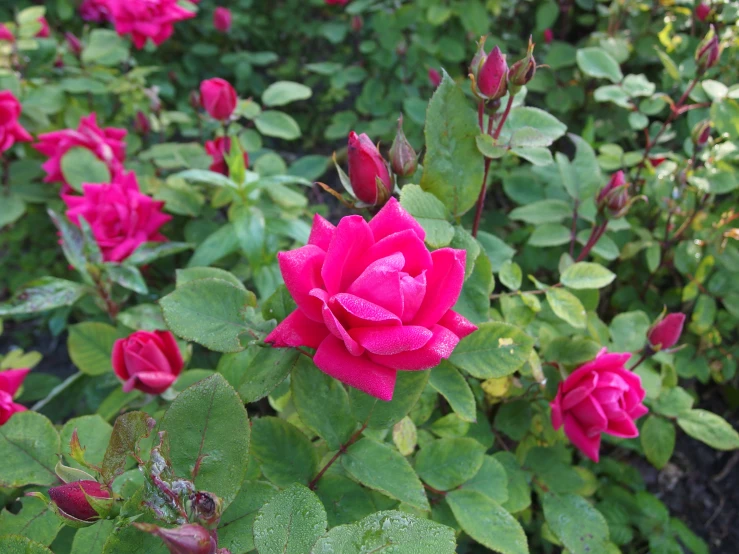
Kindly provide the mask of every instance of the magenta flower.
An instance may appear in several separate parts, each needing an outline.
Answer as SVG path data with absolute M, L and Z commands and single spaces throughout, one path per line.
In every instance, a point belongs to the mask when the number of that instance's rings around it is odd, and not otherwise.
M 0 92 L 0 154 L 11 148 L 16 142 L 27 142 L 33 139 L 31 135 L 22 127 L 18 120 L 21 114 L 22 108 L 20 103 L 10 90 L 4 90 Z
M 152 40 L 156 46 L 160 45 L 173 34 L 175 23 L 195 17 L 196 14 L 179 6 L 177 0 L 126 0 L 108 3 L 115 29 L 120 36 L 131 35 L 134 46 L 139 49 L 144 47 L 148 39 Z
M 214 10 L 213 17 L 213 24 L 215 29 L 221 32 L 227 32 L 230 30 L 232 23 L 232 16 L 231 12 L 228 8 L 222 7 L 218 7 Z
M 684 324 L 686 317 L 684 313 L 672 313 L 655 323 L 648 333 L 648 340 L 652 348 L 662 350 L 673 347 L 678 341 L 682 333 Z
M 80 15 L 83 20 L 98 23 L 103 23 L 112 19 L 111 9 L 109 5 L 112 0 L 83 0 L 78 9 Z
M 35 36 L 37 38 L 46 38 L 50 37 L 50 28 L 48 22 L 45 17 L 41 16 L 37 21 L 41 24 L 41 28 Z
M 160 227 L 172 217 L 161 212 L 164 202 L 155 200 L 140 192 L 136 177 L 133 172 L 125 173 L 117 173 L 110 184 L 82 184 L 83 196 L 62 194 L 62 198 L 68 207 L 67 216 L 75 225 L 79 225 L 79 218 L 83 217 L 90 225 L 94 236 L 102 252 L 104 260 L 118 262 L 125 260 L 137 247 L 146 242 L 160 242 L 168 240 L 158 232 Z
M 11 369 L 9 370 L 0 371 L 0 426 L 4 425 L 14 414 L 26 410 L 23 405 L 15 403 L 13 399 L 23 382 L 30 369 Z
M 466 251 L 444 247 L 431 253 L 424 244 L 425 231 L 392 197 L 369 223 L 357 215 L 344 217 L 336 227 L 316 214 L 307 246 L 278 254 L 279 265 L 286 285 L 298 306 L 265 340 L 277 347 L 305 346 L 317 349 L 314 359 L 316 366 L 328 375 L 379 399 L 387 401 L 392 400 L 397 370 L 423 370 L 432 368 L 450 356 L 460 339 L 477 330 L 476 326 L 451 309 L 459 297 L 464 278 Z
M 15 38 L 11 31 L 4 24 L 0 23 L 0 41 L 14 42 Z
M 634 421 L 649 411 L 642 403 L 646 395 L 638 375 L 623 367 L 632 355 L 627 353 L 609 353 L 604 347 L 594 360 L 583 365 L 572 373 L 560 384 L 556 396 L 550 405 L 553 428 L 558 429 L 564 425 L 564 432 L 573 444 L 592 460 L 598 463 L 601 434 L 606 433 L 616 437 L 631 438 L 637 437 L 639 433 Z
M 118 128 L 100 128 L 97 124 L 95 112 L 81 118 L 77 129 L 66 129 L 43 134 L 38 136 L 39 142 L 33 146 L 37 150 L 50 158 L 41 167 L 47 172 L 44 182 L 60 182 L 67 184 L 61 171 L 61 159 L 71 148 L 78 147 L 88 149 L 99 159 L 107 165 L 112 174 L 120 170 L 125 159 L 125 143 L 123 139 L 127 133 L 126 129 Z
M 200 87 L 200 101 L 202 106 L 212 118 L 219 120 L 226 120 L 233 114 L 238 102 L 238 94 L 232 85 L 226 80 L 219 78 L 211 78 L 201 82 Z
M 231 137 L 218 137 L 211 141 L 206 141 L 205 145 L 205 149 L 212 159 L 212 163 L 209 168 L 211 171 L 227 175 L 229 174 L 229 170 L 225 160 L 224 155 L 230 151 L 231 145 Z M 244 152 L 243 156 L 245 167 L 248 167 L 249 163 L 248 153 Z
M 348 136 L 348 155 L 349 177 L 354 192 L 358 199 L 370 205 L 382 205 L 391 196 L 394 184 L 391 178 L 387 164 L 375 145 L 366 134 L 357 135 L 353 130 Z
M 183 360 L 178 346 L 171 331 L 138 331 L 133 333 L 126 338 L 117 340 L 114 344 L 112 356 L 112 363 L 116 376 L 123 381 L 123 392 L 129 392 L 134 389 L 150 394 L 160 394 L 169 388 L 176 380 L 183 368 Z
M 81 480 L 50 488 L 49 493 L 51 500 L 59 510 L 62 516 L 75 520 L 90 522 L 99 519 L 98 513 L 92 506 L 87 497 L 105 500 L 110 498 L 110 492 L 102 487 L 98 482 L 90 480 Z

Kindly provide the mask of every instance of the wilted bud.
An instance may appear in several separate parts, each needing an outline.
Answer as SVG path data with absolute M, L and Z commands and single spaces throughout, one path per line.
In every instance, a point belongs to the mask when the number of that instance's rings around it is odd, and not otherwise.
M 548 28 L 544 30 L 543 35 L 544 40 L 546 44 L 550 44 L 553 41 L 554 37 L 553 31 Z
M 351 27 L 354 32 L 360 32 L 363 27 L 364 23 L 362 17 L 358 15 L 353 15 L 351 21 Z
M 719 60 L 721 52 L 720 45 L 713 26 L 712 24 L 709 31 L 699 45 L 695 54 L 695 58 L 698 68 L 701 73 L 714 66 Z
M 203 491 L 199 491 L 190 495 L 189 500 L 192 512 L 197 521 L 208 529 L 217 529 L 223 510 L 223 504 L 221 499 L 211 493 Z
M 179 527 L 169 529 L 159 527 L 153 524 L 139 523 L 134 523 L 135 527 L 142 531 L 152 534 L 161 538 L 169 550 L 170 554 L 216 554 L 217 548 L 217 542 L 205 528 L 195 524 L 186 524 Z
M 95 521 L 106 514 L 112 506 L 112 501 L 110 492 L 102 487 L 97 481 L 85 480 L 72 482 L 49 489 L 49 495 L 59 514 L 63 517 L 75 523 L 82 523 Z
M 597 198 L 597 203 L 599 211 L 608 210 L 612 216 L 619 217 L 629 202 L 628 186 L 626 183 L 623 171 L 619 171 L 612 175 L 610 180 L 600 191 Z
M 691 132 L 691 138 L 693 142 L 696 147 L 701 148 L 707 143 L 711 133 L 711 127 L 710 120 L 704 120 L 697 123 L 693 128 Z
M 698 20 L 702 22 L 706 20 L 706 19 L 710 13 L 711 9 L 706 3 L 702 2 L 695 8 L 695 15 Z
M 530 37 L 527 52 L 525 57 L 512 65 L 508 73 L 509 86 L 514 93 L 533 79 L 536 69 L 536 61 L 533 55 L 534 45 Z
M 438 70 L 429 67 L 428 72 L 428 77 L 429 81 L 434 88 L 438 87 L 442 81 L 442 77 Z
M 134 125 L 135 131 L 141 135 L 146 135 L 150 132 L 151 128 L 150 122 L 147 116 L 142 111 L 138 111 L 135 116 Z
M 366 134 L 357 135 L 353 130 L 348 136 L 348 155 L 349 177 L 353 191 L 359 200 L 368 204 L 381 206 L 388 200 L 392 192 L 394 184 L 389 173 L 387 164 L 377 148 Z
M 480 40 L 478 51 L 472 61 L 470 68 L 470 77 L 472 81 L 472 90 L 475 95 L 485 100 L 495 100 L 504 96 L 507 92 L 508 66 L 506 62 L 506 57 L 497 46 L 491 51 L 489 55 L 486 55 L 483 47 L 485 41 L 484 37 Z
M 672 313 L 663 318 L 659 318 L 648 331 L 647 336 L 650 346 L 655 350 L 663 350 L 673 347 L 678 341 L 681 335 L 686 317 L 683 313 Z
M 65 32 L 65 39 L 70 52 L 74 55 L 78 57 L 80 56 L 83 48 L 81 42 L 74 34 L 70 32 Z
M 408 177 L 414 174 L 417 168 L 417 156 L 412 146 L 408 141 L 404 133 L 402 127 L 403 119 L 402 114 L 398 120 L 398 128 L 397 133 L 390 150 L 390 154 L 391 166 L 394 172 L 399 176 Z

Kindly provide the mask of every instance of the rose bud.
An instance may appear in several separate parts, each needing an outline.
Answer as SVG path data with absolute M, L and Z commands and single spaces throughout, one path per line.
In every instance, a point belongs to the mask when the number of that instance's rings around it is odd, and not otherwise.
M 693 142 L 696 147 L 701 148 L 705 146 L 708 141 L 710 137 L 711 131 L 711 127 L 710 120 L 704 120 L 697 123 L 693 128 L 691 132 L 691 137 Z
M 16 142 L 28 142 L 34 139 L 20 124 L 19 120 L 22 110 L 22 105 L 10 90 L 2 90 L 0 93 L 0 154 L 11 148 Z
M 714 66 L 718 61 L 720 57 L 721 51 L 720 45 L 713 26 L 711 25 L 710 29 L 696 50 L 695 57 L 699 72 L 703 73 L 708 69 Z
M 216 554 L 217 550 L 217 543 L 215 538 L 205 529 L 199 525 L 195 524 L 186 524 L 179 527 L 169 529 L 156 526 L 157 525 L 142 523 L 134 523 L 134 526 L 140 530 L 154 535 L 160 538 L 165 544 L 169 550 L 170 554 Z
M 553 31 L 548 28 L 544 30 L 543 35 L 544 40 L 546 44 L 550 44 L 553 41 L 554 37 Z
M 115 374 L 123 381 L 123 392 L 129 392 L 134 389 L 150 394 L 161 394 L 173 384 L 181 372 L 184 364 L 179 348 L 171 332 L 157 330 L 155 331 L 138 331 L 133 333 L 126 338 L 117 340 L 113 345 L 112 362 Z
M 71 32 L 66 32 L 65 37 L 69 50 L 72 54 L 78 57 L 80 56 L 83 48 L 81 41 Z
M 134 122 L 134 127 L 137 133 L 141 135 L 147 135 L 151 129 L 151 125 L 149 119 L 146 114 L 141 111 L 137 111 Z
M 110 492 L 96 481 L 88 480 L 72 482 L 49 489 L 49 496 L 62 517 L 83 522 L 91 522 L 101 517 L 97 510 L 91 505 L 90 498 L 102 500 L 104 505 L 108 503 L 103 502 L 111 498 Z
M 50 37 L 50 29 L 46 18 L 42 16 L 37 20 L 41 24 L 41 28 L 35 36 L 35 38 L 46 38 Z
M 362 17 L 358 15 L 353 15 L 351 21 L 351 27 L 354 32 L 360 32 L 363 27 L 364 23 Z
M 13 402 L 14 397 L 18 391 L 30 369 L 10 369 L 8 370 L 0 371 L 0 426 L 4 425 L 14 414 L 26 410 L 25 406 Z
M 525 57 L 512 65 L 508 73 L 509 86 L 514 93 L 533 79 L 536 69 L 536 62 L 533 55 L 534 45 L 530 37 L 527 52 Z
M 219 78 L 213 78 L 201 82 L 200 89 L 200 98 L 202 107 L 215 119 L 220 120 L 227 120 L 234 111 L 238 102 L 238 96 L 236 91 L 226 80 Z
M 439 71 L 433 68 L 428 68 L 428 78 L 431 85 L 435 88 L 439 86 L 442 80 L 441 73 L 440 75 Z
M 592 460 L 598 463 L 601 434 L 606 433 L 615 437 L 630 438 L 638 437 L 639 433 L 634 421 L 649 412 L 642 402 L 646 395 L 639 376 L 623 367 L 632 355 L 628 353 L 609 353 L 603 348 L 594 360 L 587 363 L 575 370 L 559 385 L 557 393 L 551 404 L 552 425 L 556 431 L 564 425 L 564 432 L 573 444 Z
M 392 193 L 394 185 L 389 172 L 387 164 L 377 148 L 366 134 L 357 135 L 353 130 L 348 136 L 348 157 L 349 177 L 353 191 L 358 199 L 367 204 L 374 205 L 384 205 Z
M 4 24 L 0 23 L 0 41 L 15 42 L 15 38 L 11 31 Z
M 620 213 L 627 205 L 629 201 L 628 188 L 623 171 L 618 171 L 612 175 L 608 183 L 602 188 L 597 197 L 596 201 L 599 211 L 603 211 L 607 208 L 612 215 L 617 217 Z
M 231 27 L 232 23 L 232 16 L 231 12 L 228 8 L 222 7 L 218 7 L 214 10 L 213 17 L 213 24 L 215 29 L 221 32 L 225 33 L 229 31 Z
M 224 156 L 231 150 L 231 137 L 218 137 L 212 141 L 206 141 L 205 146 L 205 151 L 212 157 L 212 162 L 209 169 L 214 172 L 229 176 L 229 169 Z M 246 151 L 243 155 L 244 162 L 244 166 L 248 168 L 249 162 L 249 157 Z
M 681 335 L 686 317 L 683 313 L 671 313 L 655 322 L 648 332 L 647 336 L 650 346 L 655 350 L 663 350 L 673 347 L 678 341 Z
M 695 13 L 696 17 L 699 21 L 704 22 L 710 13 L 711 9 L 707 4 L 702 2 L 695 8 Z
M 391 167 L 396 174 L 403 177 L 408 177 L 414 174 L 417 168 L 417 157 L 416 153 L 404 134 L 402 126 L 403 120 L 402 114 L 398 120 L 398 128 L 397 133 L 390 150 Z
M 491 51 L 489 55 L 485 54 L 484 48 L 485 36 L 479 41 L 478 51 L 472 61 L 470 68 L 470 74 L 472 81 L 473 92 L 479 97 L 486 100 L 490 99 L 495 100 L 500 98 L 506 94 L 507 90 L 508 68 L 506 61 L 506 57 L 497 46 Z

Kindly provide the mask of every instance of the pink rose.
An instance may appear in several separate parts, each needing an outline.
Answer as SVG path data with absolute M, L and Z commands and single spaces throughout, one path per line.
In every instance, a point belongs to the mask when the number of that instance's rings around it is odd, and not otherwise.
M 158 46 L 173 34 L 174 23 L 195 17 L 196 14 L 179 6 L 177 0 L 123 0 L 108 3 L 111 13 L 116 32 L 121 36 L 130 34 L 135 47 L 139 49 L 144 47 L 149 38 Z
M 218 137 L 212 141 L 206 141 L 205 146 L 206 151 L 211 157 L 213 161 L 209 168 L 210 170 L 227 176 L 229 171 L 224 155 L 230 151 L 231 145 L 231 137 Z M 249 163 L 248 153 L 244 152 L 243 156 L 245 167 L 248 167 Z
M 430 252 L 424 244 L 425 231 L 392 197 L 369 223 L 357 215 L 343 217 L 336 228 L 319 215 L 315 216 L 308 244 L 295 250 L 278 254 L 279 265 L 286 285 L 298 306 L 265 340 L 277 347 L 305 346 L 317 349 L 314 359 L 316 366 L 328 375 L 379 399 L 387 401 L 392 400 L 397 370 L 423 370 L 433 368 L 450 355 L 460 339 L 478 328 L 452 309 L 460 294 L 465 272 L 465 251 L 445 248 Z
M 34 36 L 37 38 L 46 38 L 50 37 L 50 30 L 47 19 L 43 16 L 37 20 L 41 24 L 41 28 L 39 32 Z
M 30 369 L 12 369 L 8 370 L 0 371 L 0 426 L 4 425 L 15 413 L 27 410 L 23 405 L 13 402 L 13 398 L 22 384 L 26 376 L 30 371 Z
M 129 392 L 134 389 L 150 394 L 161 394 L 173 384 L 183 369 L 183 360 L 178 346 L 171 332 L 157 330 L 155 331 L 136 331 L 126 338 L 117 340 L 114 344 L 112 356 L 112 363 L 116 376 L 123 381 L 123 392 Z
M 100 483 L 90 480 L 81 480 L 50 488 L 49 493 L 51 500 L 61 513 L 62 517 L 67 517 L 73 520 L 90 522 L 100 519 L 99 514 L 90 503 L 88 497 L 102 500 L 111 499 L 110 491 L 102 487 Z
M 229 31 L 231 27 L 232 23 L 232 16 L 231 12 L 228 8 L 222 7 L 218 7 L 214 10 L 213 17 L 213 24 L 216 30 L 224 33 Z
M 79 225 L 79 218 L 83 217 L 90 225 L 96 241 L 101 249 L 105 261 L 119 262 L 126 259 L 137 247 L 146 242 L 162 242 L 168 240 L 158 232 L 160 227 L 172 217 L 161 212 L 164 202 L 155 200 L 140 192 L 135 173 L 117 173 L 110 184 L 82 184 L 83 196 L 63 194 L 62 198 L 68 207 L 67 216 L 75 225 Z
M 33 147 L 50 158 L 41 166 L 47 172 L 44 182 L 61 182 L 66 184 L 61 168 L 61 159 L 71 148 L 78 147 L 90 150 L 97 158 L 106 163 L 112 174 L 120 170 L 125 159 L 125 143 L 123 139 L 127 133 L 126 129 L 108 127 L 101 129 L 96 123 L 96 114 L 93 113 L 81 118 L 77 129 L 66 129 L 43 134 L 38 136 L 39 142 Z
M 225 80 L 220 78 L 213 78 L 202 81 L 200 85 L 200 99 L 202 107 L 207 111 L 209 115 L 215 119 L 221 120 L 225 120 L 229 118 L 235 109 L 238 102 L 238 96 L 236 91 L 232 85 Z
M 638 375 L 626 369 L 624 365 L 632 355 L 627 353 L 608 353 L 604 347 L 594 360 L 585 364 L 570 374 L 559 386 L 557 394 L 551 404 L 553 428 L 558 429 L 564 425 L 564 432 L 573 444 L 592 460 L 598 463 L 601 434 L 606 433 L 616 437 L 631 438 L 637 437 L 639 433 L 634 421 L 649 411 L 642 403 L 646 395 Z
M 78 8 L 81 18 L 86 21 L 91 21 L 97 23 L 102 23 L 111 20 L 111 9 L 109 5 L 112 0 L 83 0 L 82 4 Z
M 4 24 L 0 23 L 0 41 L 14 42 L 15 38 L 11 31 Z
M 662 350 L 671 348 L 677 343 L 682 333 L 684 324 L 686 317 L 684 313 L 671 313 L 654 324 L 648 332 L 648 340 L 651 347 L 655 350 Z
M 26 142 L 31 141 L 33 137 L 21 126 L 18 120 L 22 110 L 21 104 L 9 90 L 0 91 L 0 154 L 11 148 L 17 142 Z
M 348 156 L 349 178 L 355 195 L 363 202 L 373 205 L 383 205 L 392 193 L 394 185 L 386 162 L 371 139 L 365 134 L 357 135 L 353 130 L 348 137 Z

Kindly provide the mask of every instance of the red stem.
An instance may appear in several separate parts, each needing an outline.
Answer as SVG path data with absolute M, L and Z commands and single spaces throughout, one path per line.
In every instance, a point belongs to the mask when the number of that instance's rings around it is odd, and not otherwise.
M 592 248 L 596 245 L 598 241 L 604 233 L 607 226 L 607 222 L 592 227 L 591 234 L 587 242 L 580 253 L 578 257 L 575 261 L 578 262 L 582 261 L 588 254 Z
M 310 482 L 308 486 L 310 490 L 314 490 L 318 482 L 324 474 L 336 461 L 341 455 L 345 453 L 347 449 L 359 439 L 362 433 L 366 428 L 368 424 L 367 420 L 358 431 L 345 443 L 341 445 L 339 449 L 334 455 L 319 472 Z

